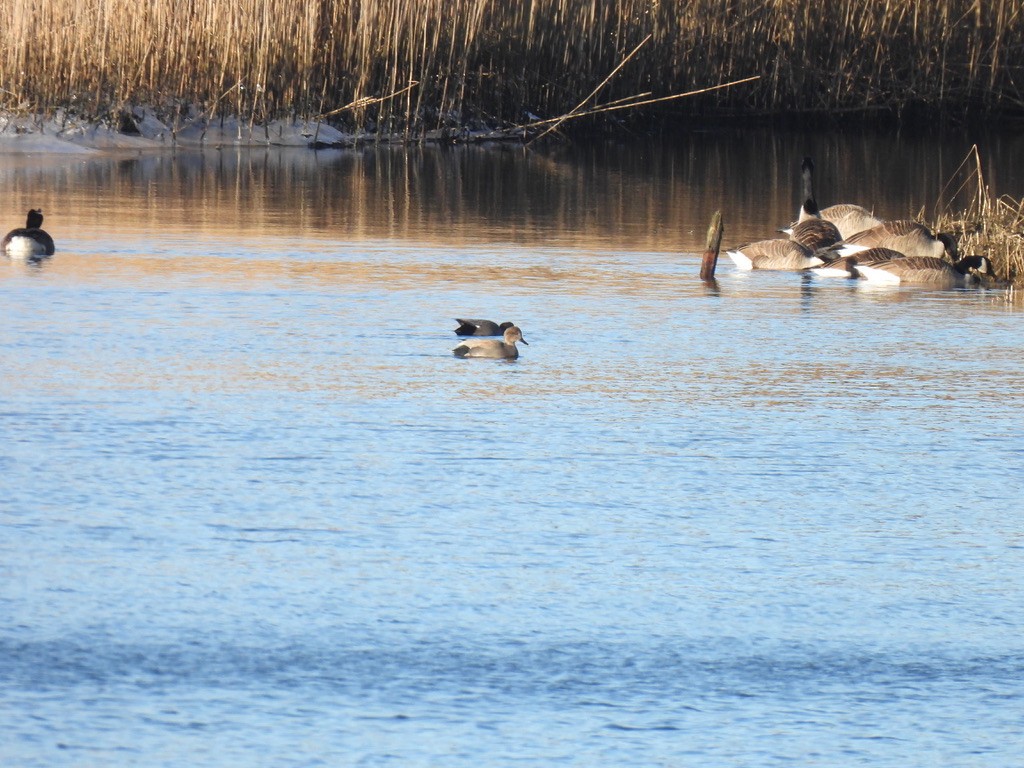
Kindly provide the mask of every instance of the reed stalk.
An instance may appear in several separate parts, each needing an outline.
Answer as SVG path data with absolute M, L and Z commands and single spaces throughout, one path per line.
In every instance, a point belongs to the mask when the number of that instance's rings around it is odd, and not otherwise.
M 626 63 L 600 90 L 603 102 L 613 102 L 647 92 L 656 98 L 761 74 L 747 86 L 708 92 L 671 107 L 677 113 L 821 113 L 879 109 L 901 111 L 920 104 L 932 110 L 1024 110 L 1024 13 L 1014 0 L 832 0 L 826 9 L 817 0 L 484 0 L 146 0 L 5 0 L 0 10 L 0 108 L 45 112 L 61 108 L 93 116 L 115 113 L 126 105 L 150 104 L 172 113 L 231 113 L 255 122 L 272 116 L 332 114 L 354 125 L 373 124 L 412 135 L 424 130 L 481 122 L 518 125 L 529 120 L 527 112 L 547 119 L 568 114 L 620 64 Z

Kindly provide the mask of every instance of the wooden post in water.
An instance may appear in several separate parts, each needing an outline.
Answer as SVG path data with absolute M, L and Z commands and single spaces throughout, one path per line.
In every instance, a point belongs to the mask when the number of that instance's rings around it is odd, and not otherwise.
M 706 282 L 714 281 L 722 237 L 724 230 L 721 212 L 717 210 L 712 217 L 707 236 L 706 249 L 703 256 L 700 273 L 701 279 Z

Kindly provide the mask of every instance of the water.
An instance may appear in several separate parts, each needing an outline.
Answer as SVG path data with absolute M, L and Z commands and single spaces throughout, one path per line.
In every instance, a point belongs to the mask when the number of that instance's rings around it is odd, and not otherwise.
M 795 214 L 798 159 L 811 150 L 819 163 L 819 203 L 872 199 L 886 216 L 930 207 L 967 152 L 968 140 L 708 134 L 671 146 L 578 149 L 180 155 L 87 160 L 2 158 L 8 215 L 41 204 L 60 251 L 42 266 L 0 262 L 0 728 L 0 763 L 13 766 L 286 766 L 735 765 L 1007 766 L 1019 761 L 1024 670 L 1020 504 L 1024 488 L 1021 304 L 1001 291 L 871 290 L 784 273 L 739 274 L 723 262 L 715 289 L 695 278 L 709 211 L 724 208 L 728 244 L 766 235 Z M 516 363 L 454 359 L 454 315 L 518 321 L 529 343 Z M 1001 193 L 1022 196 L 1020 145 L 995 137 L 982 152 Z M 838 185 L 838 168 L 861 168 Z

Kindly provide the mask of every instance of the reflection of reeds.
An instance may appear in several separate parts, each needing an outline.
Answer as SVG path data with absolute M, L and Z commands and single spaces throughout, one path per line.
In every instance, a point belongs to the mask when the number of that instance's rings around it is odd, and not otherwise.
M 978 149 L 974 146 L 960 167 L 968 171 L 967 179 L 958 193 L 967 189 L 972 193 L 966 209 L 959 211 L 947 211 L 939 220 L 939 229 L 956 232 L 959 237 L 960 252 L 965 255 L 984 255 L 989 257 L 1000 279 L 1015 283 L 1024 281 L 1024 200 L 1015 200 L 1006 196 L 994 197 L 985 181 Z
M 602 94 L 606 102 L 647 93 L 661 96 L 763 73 L 754 85 L 710 93 L 686 102 L 691 110 L 836 112 L 845 110 L 900 109 L 916 104 L 947 108 L 1023 106 L 1019 83 L 1024 77 L 1024 17 L 1014 0 L 831 0 L 700 0 L 652 2 L 648 0 L 362 0 L 84 0 L 7 0 L 0 5 L 0 106 L 42 109 L 72 105 L 89 114 L 101 114 L 129 103 L 236 113 L 252 120 L 284 114 L 320 115 L 347 107 L 345 117 L 358 125 L 371 120 L 397 130 L 416 130 L 481 120 L 526 123 L 525 110 L 548 117 L 566 113 L 647 37 L 651 38 Z M 400 94 L 368 105 L 364 99 Z

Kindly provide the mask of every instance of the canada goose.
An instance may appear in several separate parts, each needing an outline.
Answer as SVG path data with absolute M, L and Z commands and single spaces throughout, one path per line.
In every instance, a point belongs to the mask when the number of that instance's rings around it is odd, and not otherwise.
M 912 220 L 895 220 L 883 223 L 870 229 L 859 232 L 832 248 L 841 255 L 852 255 L 871 248 L 882 247 L 897 251 L 909 257 L 915 256 L 941 258 L 947 253 L 952 260 L 958 259 L 958 250 L 956 240 L 948 233 L 933 234 L 926 226 Z
M 790 239 L 814 250 L 831 246 L 842 240 L 840 232 L 832 222 L 822 219 L 810 218 L 794 224 L 782 231 L 789 235 Z
M 859 277 L 854 267 L 859 263 L 868 264 L 906 258 L 904 254 L 885 248 L 873 248 L 866 251 L 859 252 L 852 256 L 840 256 L 833 258 L 826 258 L 822 265 L 813 268 L 808 272 L 821 277 Z M 825 256 L 824 252 L 818 255 Z
M 28 258 L 51 255 L 55 252 L 54 242 L 51 236 L 41 228 L 43 221 L 42 211 L 37 209 L 31 209 L 27 215 L 26 227 L 12 230 L 0 242 L 0 250 L 12 258 Z
M 519 354 L 515 342 L 528 343 L 523 337 L 520 329 L 514 325 L 504 330 L 502 340 L 494 339 L 468 339 L 459 344 L 453 351 L 454 355 L 461 358 L 472 358 L 517 359 Z
M 820 214 L 822 219 L 832 222 L 837 228 L 843 240 L 857 233 L 883 224 L 882 220 L 876 217 L 864 207 L 854 204 L 837 204 L 821 209 Z
M 463 336 L 501 336 L 505 330 L 512 327 L 515 324 L 511 322 L 503 322 L 499 324 L 489 320 L 475 319 L 465 319 L 455 318 L 456 322 L 459 323 L 459 327 L 454 331 L 456 335 Z
M 755 242 L 727 251 L 739 270 L 803 270 L 822 264 L 825 260 L 809 248 L 796 241 L 781 239 L 769 239 Z
M 814 165 L 811 157 L 805 157 L 801 165 L 802 179 L 802 203 L 798 216 L 798 223 L 813 218 L 820 218 L 833 223 L 839 231 L 842 238 L 846 238 L 858 232 L 881 224 L 882 220 L 874 217 L 872 213 L 862 206 L 853 204 L 838 204 L 819 209 L 814 198 L 813 185 L 813 173 Z
M 852 257 L 840 257 L 825 261 L 820 265 L 807 270 L 807 273 L 820 277 L 830 277 L 853 278 L 858 277 L 854 269 L 856 258 Z
M 952 288 L 975 280 L 996 278 L 990 262 L 986 257 L 978 256 L 966 257 L 953 264 L 939 257 L 906 256 L 902 258 L 873 261 L 867 264 L 857 260 L 853 267 L 859 276 L 871 284 L 885 285 L 906 284 L 925 285 L 938 288 Z

